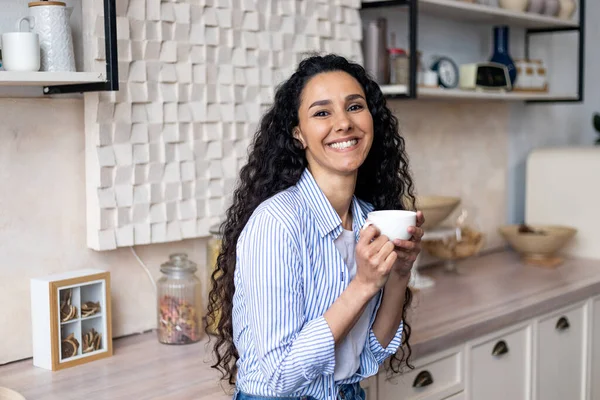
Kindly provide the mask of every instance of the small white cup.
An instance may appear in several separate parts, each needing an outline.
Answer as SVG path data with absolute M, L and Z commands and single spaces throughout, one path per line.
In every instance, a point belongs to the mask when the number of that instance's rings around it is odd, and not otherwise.
M 40 47 L 38 34 L 33 32 L 9 32 L 2 34 L 2 58 L 3 66 L 6 71 L 39 71 L 40 67 Z
M 430 70 L 425 70 L 423 76 L 423 85 L 429 87 L 434 87 L 438 86 L 438 73 L 434 71 Z
M 404 240 L 408 240 L 411 238 L 412 234 L 407 231 L 410 226 L 416 226 L 416 212 L 403 210 L 381 210 L 379 211 L 374 211 L 369 213 L 363 229 L 371 225 L 373 225 L 378 228 L 381 234 L 386 236 L 392 241 L 396 239 Z

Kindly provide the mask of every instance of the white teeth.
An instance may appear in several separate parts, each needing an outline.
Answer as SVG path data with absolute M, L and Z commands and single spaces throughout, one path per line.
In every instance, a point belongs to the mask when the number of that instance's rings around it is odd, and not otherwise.
M 347 141 L 335 143 L 330 144 L 329 146 L 336 149 L 345 149 L 349 147 L 353 146 L 357 144 L 357 140 L 356 139 L 352 139 Z

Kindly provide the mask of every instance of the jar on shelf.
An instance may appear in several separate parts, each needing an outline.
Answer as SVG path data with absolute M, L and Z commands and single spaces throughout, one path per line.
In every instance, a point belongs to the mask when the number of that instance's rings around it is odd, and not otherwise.
M 177 253 L 169 256 L 169 260 L 161 265 L 160 269 L 163 274 L 157 283 L 158 317 L 158 341 L 165 344 L 185 344 L 197 342 L 201 339 L 203 330 L 201 318 L 202 314 L 202 289 L 200 280 L 195 275 L 197 268 L 196 264 L 188 259 L 187 254 Z
M 212 275 L 217 266 L 217 259 L 221 251 L 222 237 L 221 224 L 215 224 L 208 229 L 211 236 L 209 240 L 206 254 L 207 256 L 207 265 L 206 269 L 207 273 L 206 277 L 207 281 L 208 292 L 212 286 Z M 207 321 L 207 332 L 212 335 L 216 334 L 220 314 L 217 310 L 215 321 Z
M 408 85 L 410 76 L 409 58 L 407 53 L 404 49 L 398 48 L 389 48 L 390 58 L 390 68 L 391 84 L 396 85 Z

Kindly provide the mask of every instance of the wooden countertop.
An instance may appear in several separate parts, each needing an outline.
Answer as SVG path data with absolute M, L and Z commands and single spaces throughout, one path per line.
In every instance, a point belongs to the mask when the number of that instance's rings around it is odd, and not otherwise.
M 463 271 L 460 275 L 449 274 L 440 269 L 425 270 L 424 274 L 436 279 L 436 287 L 419 291 L 415 296 L 411 316 L 413 331 L 412 341 L 414 356 L 421 356 L 453 346 L 474 338 L 595 295 L 600 295 L 600 260 L 569 260 L 556 269 L 545 269 L 522 265 L 516 255 L 510 252 L 499 252 L 468 260 L 460 264 Z M 159 344 L 154 332 L 114 340 L 114 357 L 55 372 L 33 367 L 31 359 L 0 366 L 0 385 L 19 391 L 29 400 L 100 399 L 167 399 L 222 400 L 231 399 L 219 385 L 217 372 L 209 367 L 210 352 L 206 347 L 206 341 L 191 345 L 173 346 Z

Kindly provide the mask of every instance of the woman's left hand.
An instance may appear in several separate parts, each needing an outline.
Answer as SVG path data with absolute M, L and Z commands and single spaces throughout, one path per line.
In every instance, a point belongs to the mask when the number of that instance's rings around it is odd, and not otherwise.
M 404 278 L 409 277 L 413 264 L 421 250 L 421 239 L 424 233 L 423 229 L 420 228 L 425 221 L 422 211 L 417 211 L 417 219 L 416 226 L 409 227 L 408 230 L 413 236 L 408 240 L 403 240 L 397 239 L 393 241 L 395 247 L 395 251 L 397 255 L 397 260 L 392 270 Z

